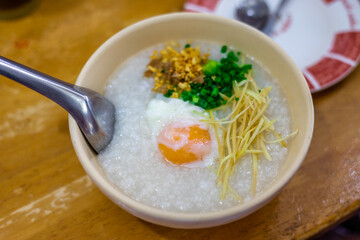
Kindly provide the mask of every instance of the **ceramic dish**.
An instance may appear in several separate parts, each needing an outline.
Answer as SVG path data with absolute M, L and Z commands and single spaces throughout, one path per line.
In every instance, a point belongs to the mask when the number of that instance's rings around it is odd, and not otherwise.
M 135 201 L 127 196 L 110 182 L 97 162 L 97 157 L 85 140 L 74 120 L 70 117 L 69 121 L 71 138 L 77 155 L 85 170 L 100 190 L 119 206 L 133 215 L 150 222 L 166 226 L 178 228 L 201 228 L 222 225 L 242 218 L 254 212 L 270 201 L 285 185 L 295 173 L 301 164 L 308 150 L 312 135 L 314 121 L 312 99 L 305 80 L 301 72 L 293 61 L 278 45 L 265 35 L 239 22 L 221 17 L 204 14 L 184 13 L 177 13 L 151 18 L 137 23 L 117 33 L 102 45 L 91 57 L 82 70 L 75 84 L 102 92 L 108 79 L 123 61 L 141 50 L 151 46 L 171 40 L 190 39 L 208 40 L 231 45 L 242 50 L 260 61 L 271 73 L 277 79 L 288 101 L 293 121 L 293 128 L 299 129 L 299 134 L 291 143 L 288 149 L 288 155 L 273 184 L 267 189 L 255 196 L 252 200 L 228 209 L 209 213 L 185 213 L 169 212 L 150 207 Z
M 359 64 L 360 58 L 360 2 L 356 0 L 295 0 L 287 3 L 284 8 L 278 21 L 275 25 L 272 37 L 294 60 L 303 73 L 308 83 L 311 92 L 315 92 L 323 90 L 337 83 L 346 77 Z M 226 17 L 236 19 L 235 9 L 241 0 L 234 1 L 216 0 L 212 1 L 194 0 L 188 0 L 184 7 L 186 11 L 197 12 L 204 12 Z M 274 10 L 279 2 L 279 0 L 266 0 L 271 10 Z

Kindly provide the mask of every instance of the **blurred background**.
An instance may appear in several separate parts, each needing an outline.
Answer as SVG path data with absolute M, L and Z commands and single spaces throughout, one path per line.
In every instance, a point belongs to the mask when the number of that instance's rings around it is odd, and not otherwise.
M 322 91 L 314 94 L 316 122 L 313 142 L 306 160 L 295 177 L 276 199 L 259 211 L 244 219 L 228 225 L 211 229 L 189 231 L 163 228 L 142 221 L 126 213 L 111 202 L 90 182 L 77 159 L 72 147 L 67 124 L 67 113 L 55 104 L 36 93 L 0 76 L 0 205 L 0 239 L 90 239 L 94 238 L 117 239 L 164 239 L 253 239 L 360 239 L 360 178 L 359 117 L 358 113 L 360 73 L 357 59 L 344 59 L 335 54 L 335 58 L 345 61 L 350 66 L 337 76 L 332 65 L 322 70 L 330 72 L 324 82 L 308 69 L 317 63 L 319 55 L 310 55 L 318 50 L 309 51 L 298 46 L 310 39 L 317 43 L 323 38 L 327 39 L 328 29 L 344 27 L 358 35 L 347 39 L 358 45 L 343 44 L 344 51 L 359 52 L 359 11 L 352 14 L 351 9 L 358 9 L 359 1 L 335 0 L 312 0 L 314 4 L 301 0 L 291 0 L 278 17 L 272 37 L 294 57 L 307 56 L 296 60 L 311 78 L 307 80 L 311 89 Z M 242 0 L 195 0 L 191 1 L 181 0 L 138 0 L 66 0 L 58 1 L 36 0 L 0 0 L 0 55 L 11 59 L 63 80 L 74 83 L 83 66 L 94 51 L 111 36 L 125 27 L 144 19 L 157 15 L 181 11 L 202 12 L 234 18 Z M 333 4 L 326 18 L 343 10 L 349 14 L 344 16 L 344 26 L 339 18 L 324 21 L 325 26 L 317 26 L 324 30 L 305 35 L 304 40 L 294 44 L 286 36 L 292 39 L 291 31 L 304 31 L 283 27 L 292 23 L 294 28 L 298 22 L 296 8 L 290 7 L 300 2 L 307 3 L 308 11 L 301 10 L 300 15 L 307 19 L 318 11 L 313 6 Z M 271 13 L 275 11 L 280 1 L 267 1 Z M 310 31 L 313 24 L 308 24 L 303 28 Z M 327 89 L 332 83 L 341 82 Z M 293 52 L 294 47 L 301 52 Z

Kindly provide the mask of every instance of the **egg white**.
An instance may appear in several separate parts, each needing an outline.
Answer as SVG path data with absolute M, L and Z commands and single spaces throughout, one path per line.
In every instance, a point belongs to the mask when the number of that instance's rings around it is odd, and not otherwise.
M 171 123 L 176 123 L 177 126 L 181 126 L 186 127 L 195 125 L 199 125 L 200 128 L 208 130 L 210 134 L 211 140 L 211 152 L 205 156 L 204 156 L 202 160 L 181 165 L 181 166 L 191 168 L 202 168 L 210 166 L 214 163 L 214 160 L 219 156 L 215 133 L 213 127 L 207 124 L 199 121 L 206 118 L 196 113 L 202 113 L 205 111 L 198 106 L 192 105 L 179 99 L 165 98 L 160 95 L 150 101 L 147 107 L 145 114 L 149 127 L 152 133 L 152 140 L 155 146 L 158 146 L 157 142 L 157 138 L 165 127 Z M 208 113 L 203 113 L 206 115 Z

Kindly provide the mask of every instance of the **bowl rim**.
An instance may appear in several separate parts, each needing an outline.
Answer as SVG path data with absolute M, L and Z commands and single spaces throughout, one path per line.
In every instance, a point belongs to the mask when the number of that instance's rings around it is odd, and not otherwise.
M 289 182 L 302 163 L 309 149 L 313 133 L 314 125 L 314 108 L 311 93 L 301 72 L 289 55 L 276 43 L 269 37 L 263 33 L 245 24 L 235 20 L 213 15 L 201 13 L 170 13 L 148 18 L 131 25 L 118 32 L 103 43 L 91 56 L 82 69 L 75 83 L 81 86 L 84 80 L 84 76 L 88 70 L 105 49 L 109 48 L 119 39 L 140 28 L 143 28 L 150 25 L 169 20 L 178 20 L 186 18 L 191 18 L 194 20 L 206 20 L 219 21 L 228 25 L 234 25 L 252 32 L 269 43 L 287 62 L 297 77 L 304 79 L 301 83 L 302 89 L 306 94 L 306 102 L 309 106 L 307 116 L 308 128 L 304 130 L 306 141 L 298 153 L 297 158 L 290 165 L 288 170 L 282 175 L 277 177 L 276 181 L 259 194 L 250 200 L 229 208 L 211 212 L 201 212 L 197 213 L 179 212 L 168 211 L 156 208 L 136 201 L 120 191 L 117 187 L 113 186 L 108 179 L 105 179 L 91 162 L 90 159 L 85 158 L 86 154 L 85 149 L 80 142 L 83 137 L 74 119 L 69 114 L 69 124 L 71 139 L 76 153 L 84 169 L 101 191 L 117 204 L 123 207 L 130 212 L 140 212 L 158 219 L 174 220 L 180 222 L 210 221 L 216 219 L 234 216 L 241 214 L 244 217 L 252 213 L 275 197 L 280 190 Z

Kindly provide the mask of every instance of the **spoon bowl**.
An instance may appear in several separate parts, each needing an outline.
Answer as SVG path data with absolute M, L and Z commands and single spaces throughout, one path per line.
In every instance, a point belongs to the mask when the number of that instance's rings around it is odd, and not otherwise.
M 270 16 L 270 11 L 267 3 L 263 0 L 244 0 L 236 10 L 236 14 L 239 20 L 243 22 L 260 30 L 265 27 L 266 23 L 267 23 Z
M 247 24 L 260 30 L 267 35 L 271 36 L 273 31 L 273 27 L 280 17 L 280 13 L 284 7 L 288 0 L 281 0 L 278 4 L 275 10 L 271 13 L 269 9 L 268 4 L 263 0 L 246 0 L 237 8 L 236 12 L 237 18 L 241 21 Z

